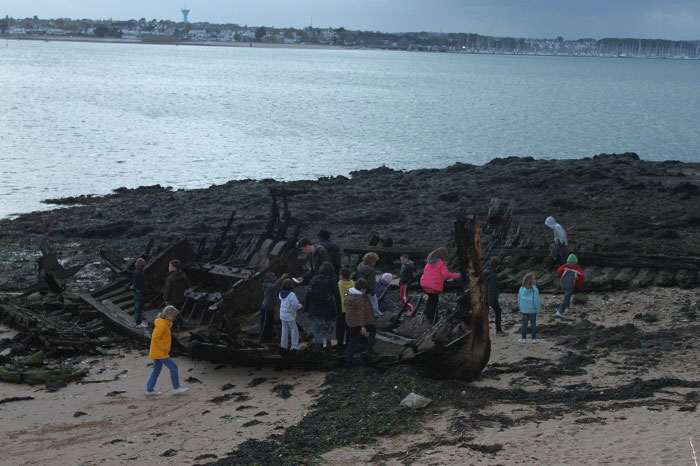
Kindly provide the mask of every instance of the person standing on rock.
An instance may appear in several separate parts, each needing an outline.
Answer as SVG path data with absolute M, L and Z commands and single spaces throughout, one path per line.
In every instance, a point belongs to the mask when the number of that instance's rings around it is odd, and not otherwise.
M 357 280 L 363 279 L 368 283 L 367 295 L 370 300 L 375 317 L 379 318 L 382 314 L 379 308 L 376 292 L 376 272 L 374 268 L 380 257 L 374 252 L 368 252 L 363 257 L 362 261 L 358 266 L 356 273 Z
M 426 319 L 434 325 L 437 317 L 437 311 L 439 303 L 439 296 L 442 292 L 444 288 L 444 283 L 447 278 L 458 279 L 462 278 L 460 273 L 450 273 L 445 262 L 447 256 L 447 252 L 446 248 L 438 248 L 430 253 L 427 258 L 425 267 L 420 282 L 421 286 L 428 296 L 424 313 Z
M 347 328 L 345 320 L 346 318 L 346 308 L 344 302 L 344 298 L 355 285 L 354 281 L 350 279 L 350 270 L 347 268 L 341 268 L 340 271 L 338 284 L 341 301 L 341 308 L 342 312 L 336 316 L 336 336 L 339 353 L 344 350 L 347 339 Z
M 302 282 L 310 280 L 313 276 L 318 275 L 322 264 L 327 262 L 332 264 L 329 252 L 322 246 L 312 244 L 308 238 L 305 238 L 298 241 L 297 248 L 306 254 L 310 265 L 309 270 L 303 275 L 295 279 L 297 284 L 301 284 Z M 334 271 L 332 275 L 336 275 Z
M 562 265 L 557 271 L 558 276 L 560 280 L 560 284 L 565 294 L 562 303 L 555 314 L 558 317 L 562 317 L 566 311 L 570 306 L 571 298 L 575 287 L 583 283 L 585 279 L 584 273 L 578 263 L 577 255 L 569 254 L 566 264 Z
M 342 311 L 338 283 L 333 274 L 333 266 L 327 261 L 320 266 L 320 273 L 312 278 L 307 289 L 304 301 L 304 309 L 312 320 L 314 337 L 313 342 L 313 347 L 318 350 L 322 349 L 324 342 L 330 340 L 335 326 L 336 316 Z
M 498 272 L 500 268 L 500 261 L 497 257 L 493 257 L 490 261 L 488 267 L 484 269 L 483 276 L 486 285 L 487 299 L 488 306 L 493 309 L 495 316 L 496 335 L 501 336 L 505 336 L 506 334 L 502 329 L 502 311 L 499 304 L 500 282 L 499 284 Z
M 360 278 L 355 283 L 355 287 L 350 289 L 348 293 L 345 297 L 346 313 L 346 323 L 348 330 L 348 341 L 346 355 L 346 367 L 351 367 L 355 348 L 358 342 L 360 335 L 368 337 L 367 349 L 367 353 L 373 354 L 376 331 L 376 322 L 372 306 L 367 293 L 369 286 L 367 280 Z
M 331 233 L 328 231 L 323 229 L 318 232 L 318 241 L 315 246 L 321 246 L 328 252 L 330 257 L 330 261 L 333 266 L 336 277 L 337 279 L 339 277 L 339 273 L 342 266 L 342 262 L 340 249 L 336 243 L 331 240 Z
M 186 275 L 181 269 L 181 262 L 176 259 L 169 262 L 168 273 L 164 288 L 164 299 L 166 306 L 170 305 L 181 311 L 184 303 L 186 290 L 189 287 Z M 179 312 L 172 326 L 172 331 L 178 331 L 185 327 L 185 323 Z
M 518 304 L 522 319 L 521 338 L 517 341 L 520 343 L 526 343 L 527 331 L 529 321 L 530 325 L 533 345 L 539 343 L 537 336 L 536 317 L 541 311 L 541 304 L 539 292 L 536 283 L 536 278 L 534 273 L 530 272 L 523 277 L 522 284 L 519 290 L 518 297 Z
M 270 343 L 272 339 L 274 314 L 276 309 L 279 304 L 279 293 L 284 281 L 288 278 L 289 274 L 284 273 L 278 281 L 275 272 L 268 272 L 265 276 L 263 284 L 263 299 L 260 311 L 260 320 L 259 339 L 260 343 Z
M 173 323 L 179 311 L 173 306 L 166 306 L 156 319 L 154 325 L 154 329 L 152 333 L 149 356 L 153 361 L 153 369 L 148 381 L 146 389 L 146 395 L 159 395 L 162 393 L 154 389 L 163 365 L 169 368 L 174 394 L 180 394 L 189 390 L 185 387 L 181 387 L 179 383 L 178 368 L 176 364 L 169 356 L 172 342 L 171 329 Z
M 295 351 L 300 349 L 299 344 L 299 333 L 296 321 L 297 311 L 303 307 L 293 291 L 294 287 L 293 281 L 289 279 L 285 279 L 282 284 L 282 288 L 279 294 L 279 299 L 281 300 L 280 309 L 280 318 L 282 326 L 280 346 L 284 349 L 289 349 L 289 337 L 291 337 L 291 349 Z
M 408 254 L 402 254 L 400 258 L 401 264 L 399 275 L 399 294 L 403 309 L 410 316 L 413 312 L 413 306 L 410 302 L 410 299 L 408 295 L 408 288 L 411 284 L 413 282 L 415 266 L 413 261 L 411 261 Z
M 564 264 L 568 253 L 568 244 L 566 232 L 562 226 L 555 221 L 554 217 L 548 216 L 545 221 L 546 226 L 553 230 L 554 236 L 554 244 L 550 253 L 550 257 L 558 265 Z
M 145 306 L 145 301 L 147 281 L 144 272 L 146 261 L 142 258 L 138 258 L 134 264 L 135 269 L 132 275 L 132 283 L 131 288 L 134 301 L 134 315 L 136 328 L 147 328 L 147 323 L 143 319 L 143 314 Z

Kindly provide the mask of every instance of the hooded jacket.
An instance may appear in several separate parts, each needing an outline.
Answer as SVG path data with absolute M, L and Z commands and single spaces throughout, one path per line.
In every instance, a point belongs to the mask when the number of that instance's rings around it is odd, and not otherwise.
M 372 326 L 376 324 L 376 322 L 370 300 L 368 296 L 355 288 L 351 288 L 345 297 L 346 313 L 346 323 L 348 327 L 361 327 Z
M 554 234 L 554 238 L 555 242 L 565 245 L 568 245 L 566 232 L 560 224 L 558 224 L 552 216 L 548 216 L 545 221 L 546 226 L 553 230 Z
M 154 328 L 152 335 L 149 353 L 149 358 L 154 359 L 163 359 L 168 358 L 172 340 L 171 333 L 172 321 L 159 317 L 154 321 Z
M 408 284 L 412 283 L 413 279 L 414 269 L 414 262 L 410 260 L 405 263 L 402 263 L 399 274 L 400 284 Z
M 520 287 L 518 295 L 518 304 L 520 312 L 524 314 L 533 314 L 531 313 L 539 314 L 541 311 L 541 304 L 539 292 L 537 286 L 533 284 L 532 288 Z
M 282 290 L 279 294 L 279 299 L 281 300 L 280 309 L 280 320 L 285 321 L 296 321 L 297 311 L 303 307 L 299 301 L 296 295 L 293 291 L 289 290 Z
M 367 294 L 371 295 L 375 295 L 376 291 L 376 272 L 374 268 L 364 264 L 365 263 L 359 263 L 357 271 L 357 280 L 362 278 L 366 280 L 368 284 Z
M 184 272 L 178 270 L 169 273 L 166 279 L 163 295 L 165 303 L 180 306 L 184 301 L 184 296 L 188 286 L 187 278 Z
M 458 273 L 451 273 L 442 259 L 438 259 L 434 261 L 428 261 L 424 269 L 423 274 L 419 282 L 426 293 L 439 293 L 443 291 L 444 287 L 444 281 L 449 278 L 458 279 L 462 276 Z
M 328 272 L 322 269 L 321 274 L 314 276 L 309 284 L 305 297 L 304 308 L 312 319 L 321 319 L 327 321 L 332 321 L 336 319 L 336 315 L 342 313 L 341 302 L 337 280 Z M 322 300 L 315 299 L 314 296 L 323 296 Z

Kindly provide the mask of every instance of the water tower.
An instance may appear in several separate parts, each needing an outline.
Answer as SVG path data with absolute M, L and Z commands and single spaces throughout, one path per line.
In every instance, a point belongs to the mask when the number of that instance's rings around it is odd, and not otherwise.
M 189 9 L 183 9 L 181 11 L 183 15 L 183 22 L 186 23 L 188 22 L 188 15 L 190 11 Z

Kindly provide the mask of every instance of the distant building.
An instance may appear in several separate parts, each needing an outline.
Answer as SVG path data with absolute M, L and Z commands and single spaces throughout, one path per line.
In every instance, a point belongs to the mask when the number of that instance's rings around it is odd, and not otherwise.
M 190 30 L 188 33 L 188 37 L 194 40 L 206 40 L 208 39 L 208 35 L 206 30 L 201 29 L 199 30 Z
M 26 30 L 25 28 L 21 28 L 16 27 L 12 28 L 8 28 L 7 30 L 7 34 L 12 35 L 24 35 L 26 34 Z

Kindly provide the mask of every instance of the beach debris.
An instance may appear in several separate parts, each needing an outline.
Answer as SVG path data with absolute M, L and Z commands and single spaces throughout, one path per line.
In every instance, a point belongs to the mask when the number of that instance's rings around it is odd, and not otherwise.
M 259 378 L 255 378 L 248 384 L 248 388 L 256 387 L 257 386 L 267 381 L 268 379 L 265 377 L 257 377 Z
M 411 392 L 400 402 L 400 405 L 408 408 L 415 409 L 420 409 L 425 407 L 429 405 L 432 401 L 431 399 Z
M 259 424 L 262 424 L 262 422 L 256 419 L 255 419 L 242 424 L 242 427 L 252 427 Z
M 88 414 L 82 411 L 76 411 L 73 416 L 75 418 L 82 417 L 80 416 L 85 416 Z
M 75 274 L 83 268 L 84 264 L 74 266 L 66 269 L 58 262 L 56 254 L 51 248 L 45 238 L 40 243 L 39 247 L 43 255 L 37 259 L 36 267 L 38 280 L 36 284 L 23 291 L 23 295 L 26 296 L 35 292 L 47 289 L 57 294 L 62 293 L 65 289 L 65 280 Z
M 109 397 L 113 397 L 127 392 L 124 390 L 115 390 L 117 391 L 112 391 L 106 394 L 105 396 Z
M 34 397 L 30 396 L 23 396 L 19 397 L 12 397 L 0 399 L 0 404 L 3 404 L 13 402 L 25 401 L 34 400 Z
M 222 391 L 226 391 L 235 388 L 235 384 L 229 383 L 225 383 L 221 388 Z
M 284 399 L 288 399 L 292 396 L 291 391 L 292 388 L 293 390 L 293 385 L 285 384 L 279 384 L 272 388 L 272 392 L 274 392 L 278 396 Z
M 185 378 L 185 382 L 190 383 L 190 384 L 195 383 L 202 384 L 202 381 L 199 379 L 192 376 L 191 376 L 186 379 Z
M 158 456 L 163 457 L 172 457 L 176 456 L 178 452 L 176 450 L 172 449 L 169 449 Z

